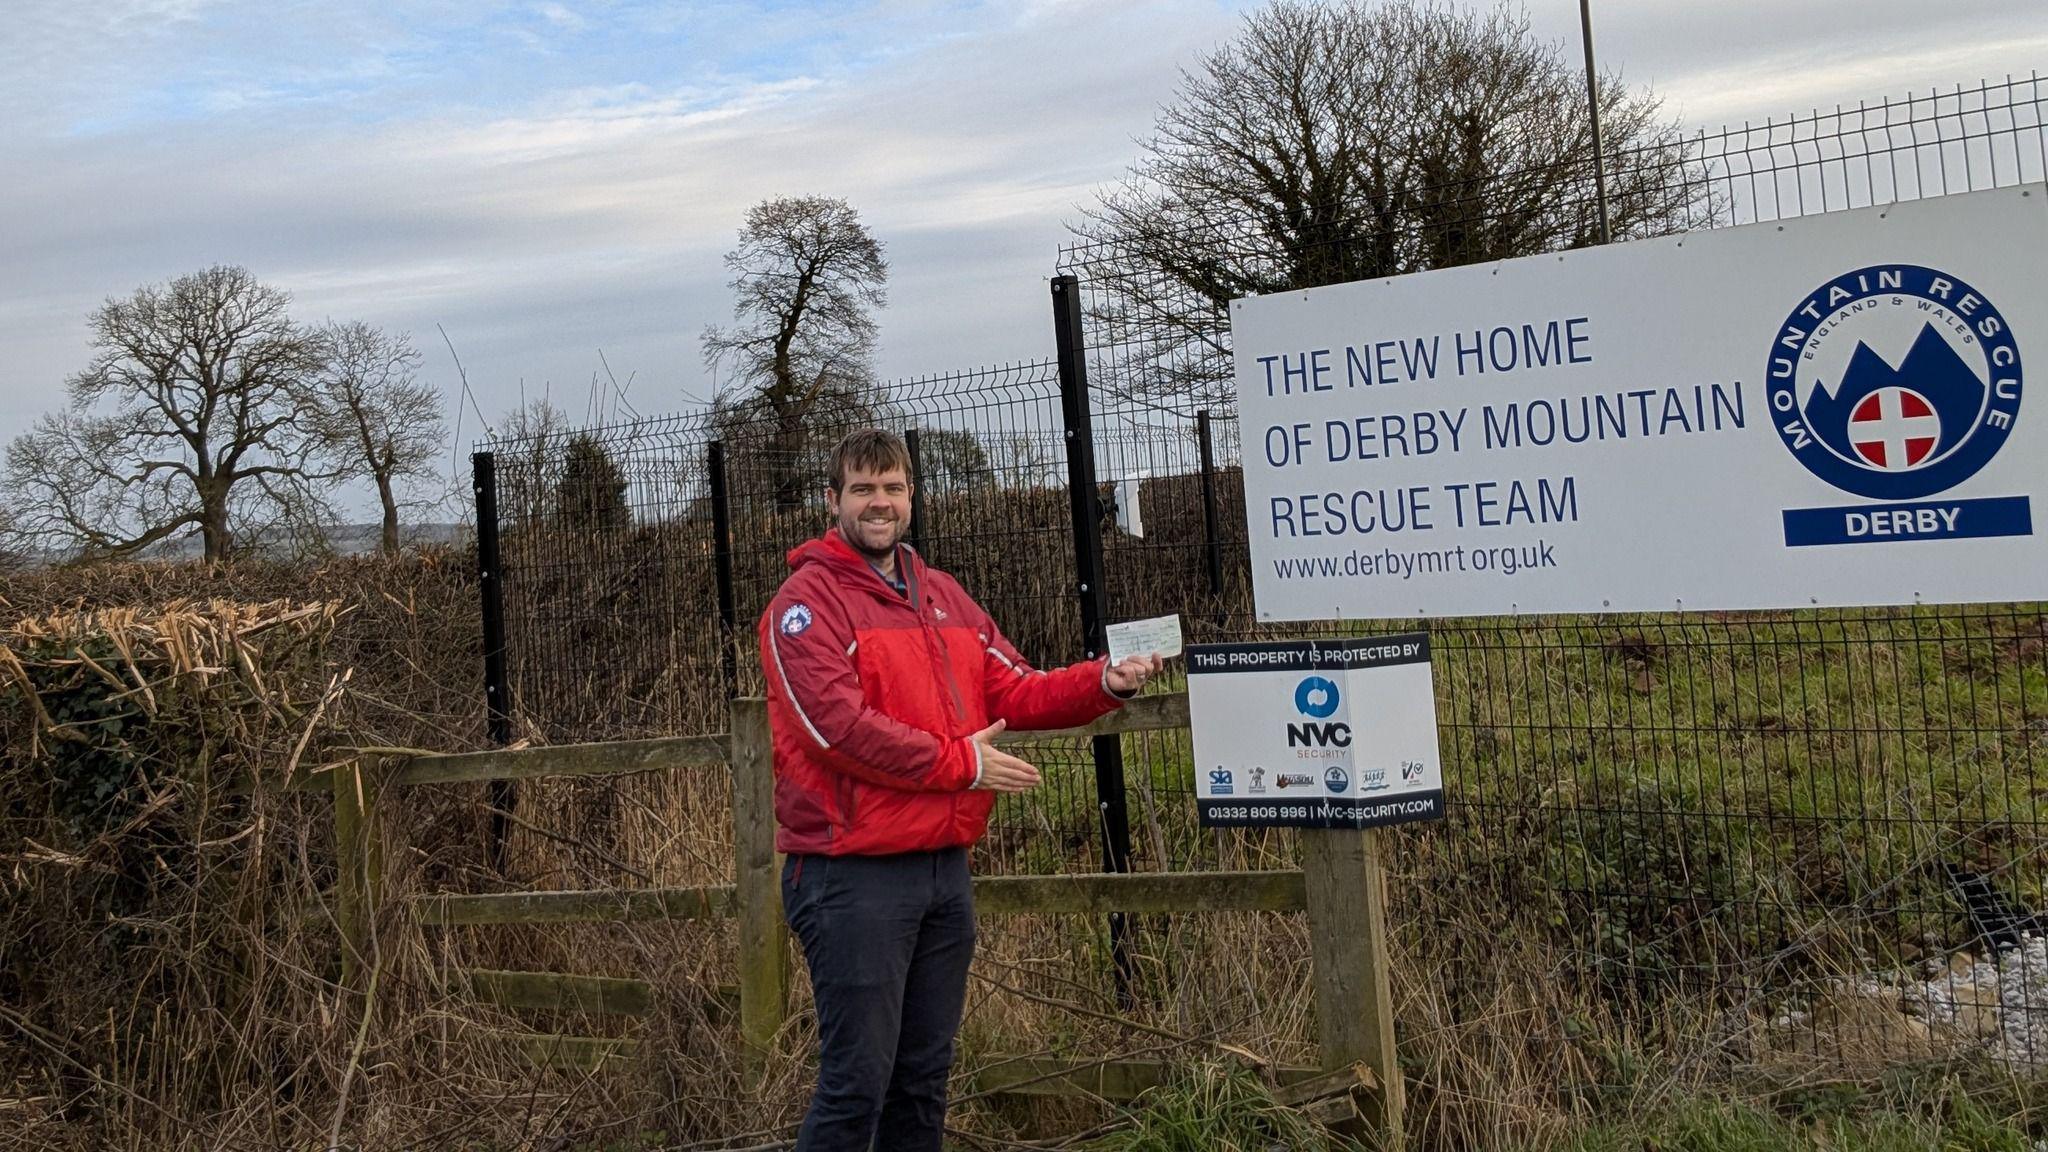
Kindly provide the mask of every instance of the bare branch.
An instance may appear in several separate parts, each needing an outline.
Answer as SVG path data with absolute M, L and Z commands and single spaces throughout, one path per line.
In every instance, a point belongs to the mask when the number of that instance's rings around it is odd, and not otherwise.
M 1107 189 L 1070 229 L 1083 243 L 1068 255 L 1090 281 L 1091 314 L 1107 355 L 1096 380 L 1114 390 L 1218 401 L 1231 372 L 1227 308 L 1233 298 L 1568 248 L 1591 243 L 1591 138 L 1582 71 L 1562 47 L 1536 39 L 1522 10 L 1507 4 L 1479 13 L 1435 0 L 1274 1 L 1247 16 L 1240 36 L 1188 68 L 1126 179 Z M 1628 154 L 1627 176 L 1611 182 L 1616 235 L 1643 236 L 1676 230 L 1697 206 L 1680 135 L 1653 97 L 1608 78 L 1601 81 L 1601 115 L 1614 154 Z
M 707 328 L 701 338 L 706 364 L 729 367 L 744 392 L 737 400 L 721 397 L 714 407 L 721 414 L 764 413 L 771 430 L 765 443 L 753 444 L 773 471 L 778 505 L 786 509 L 799 505 L 814 481 L 807 422 L 827 408 L 845 413 L 876 409 L 882 402 L 869 365 L 879 330 L 872 312 L 886 304 L 887 263 L 882 248 L 846 201 L 818 196 L 761 201 L 749 211 L 738 246 L 725 256 L 735 300 L 734 329 Z M 735 433 L 740 424 L 729 418 L 722 422 Z
M 9 494 L 22 510 L 7 528 L 15 545 L 94 553 L 138 551 L 195 533 L 202 537 L 208 559 L 228 555 L 239 505 L 271 496 L 252 480 L 296 472 L 312 478 L 305 459 L 310 446 L 299 399 L 324 362 L 323 342 L 289 319 L 287 295 L 255 280 L 244 268 L 217 266 L 105 302 L 88 319 L 94 353 L 88 365 L 68 381 L 68 409 L 48 416 L 9 446 L 5 473 Z
M 399 549 L 399 513 L 411 491 L 438 479 L 433 464 L 444 435 L 443 407 L 439 391 L 415 378 L 422 358 L 406 333 L 387 333 L 362 322 L 329 325 L 320 333 L 328 360 L 308 398 L 308 414 L 319 457 L 330 464 L 333 476 L 368 479 L 378 494 L 383 516 L 380 550 L 391 554 Z

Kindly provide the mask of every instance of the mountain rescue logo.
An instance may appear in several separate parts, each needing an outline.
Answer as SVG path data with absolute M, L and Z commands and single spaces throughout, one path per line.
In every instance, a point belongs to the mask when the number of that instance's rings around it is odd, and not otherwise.
M 1860 267 L 1822 285 L 1796 306 L 1778 329 L 1768 362 L 1766 391 L 1774 427 L 1782 443 L 1809 472 L 1838 490 L 1885 504 L 1784 512 L 1788 546 L 2029 534 L 2032 525 L 2025 496 L 1903 504 L 1939 495 L 1971 479 L 1999 453 L 2018 417 L 2023 383 L 2018 338 L 1992 300 L 1956 275 L 1917 264 Z
M 782 633 L 789 636 L 796 636 L 810 627 L 813 622 L 813 614 L 806 604 L 796 603 L 787 608 L 779 619 L 779 627 Z

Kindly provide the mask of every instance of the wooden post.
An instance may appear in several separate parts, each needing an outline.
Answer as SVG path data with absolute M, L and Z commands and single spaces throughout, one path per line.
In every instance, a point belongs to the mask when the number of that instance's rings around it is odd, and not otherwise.
M 383 869 L 383 845 L 375 827 L 378 794 L 384 773 L 380 757 L 365 753 L 351 763 L 337 767 L 332 777 L 337 868 L 336 920 L 341 940 L 342 985 L 353 992 L 363 992 L 361 975 L 370 964 Z
M 1397 1054 L 1389 973 L 1385 889 L 1375 830 L 1305 829 L 1300 832 L 1307 909 L 1310 923 L 1322 1067 L 1333 1070 L 1362 1061 L 1381 1084 L 1368 1106 L 1366 1120 L 1383 1149 L 1401 1148 L 1404 1137 L 1404 1090 Z
M 736 857 L 735 892 L 738 911 L 741 1026 L 745 1072 L 750 1088 L 759 1086 L 775 1037 L 787 1019 L 791 974 L 788 935 L 781 904 L 779 866 L 774 840 L 772 741 L 764 699 L 735 699 L 731 714 L 731 760 Z

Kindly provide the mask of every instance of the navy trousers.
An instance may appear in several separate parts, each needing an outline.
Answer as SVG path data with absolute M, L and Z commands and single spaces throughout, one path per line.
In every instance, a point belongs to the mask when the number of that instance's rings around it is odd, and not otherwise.
M 785 915 L 804 952 L 814 992 L 820 1035 L 819 1082 L 796 1144 L 798 1152 L 939 1152 L 942 1143 L 949 1076 L 976 935 L 966 848 L 886 856 L 792 856 L 785 861 L 782 878 Z

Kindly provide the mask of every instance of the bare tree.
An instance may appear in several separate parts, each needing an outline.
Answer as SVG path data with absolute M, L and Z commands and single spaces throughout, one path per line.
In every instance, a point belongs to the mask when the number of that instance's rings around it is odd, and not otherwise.
M 562 527 L 583 531 L 599 531 L 629 527 L 632 522 L 632 508 L 627 496 L 629 483 L 618 463 L 597 436 L 589 432 L 579 432 L 569 438 L 565 446 L 560 478 L 556 491 L 556 516 Z
M 210 561 L 227 557 L 241 534 L 253 541 L 269 532 L 310 530 L 325 513 L 321 484 L 330 477 L 309 461 L 315 444 L 304 398 L 324 363 L 321 340 L 289 319 L 287 294 L 261 283 L 240 267 L 218 266 L 109 300 L 89 317 L 95 355 L 87 368 L 68 380 L 68 408 L 46 416 L 8 447 L 5 475 L 21 538 L 84 555 L 130 554 L 197 534 Z
M 0 577 L 31 567 L 36 558 L 31 550 L 34 543 L 33 538 L 19 529 L 21 510 L 10 503 L 0 502 Z
M 887 266 L 881 243 L 871 235 L 850 203 L 836 198 L 798 197 L 764 200 L 749 211 L 736 248 L 725 257 L 736 299 L 732 329 L 706 328 L 701 340 L 707 366 L 729 369 L 741 395 L 718 397 L 717 407 L 736 428 L 757 416 L 769 428 L 765 453 L 780 509 L 798 508 L 815 478 L 808 474 L 806 424 L 824 408 L 855 410 L 877 394 L 870 362 L 879 329 L 872 313 L 886 303 Z
M 406 334 L 391 334 L 359 321 L 329 325 L 320 332 L 327 363 L 310 395 L 314 428 L 324 452 L 340 476 L 368 478 L 377 490 L 381 512 L 380 551 L 394 555 L 399 549 L 400 509 L 438 503 L 437 496 L 422 497 L 420 486 L 440 481 L 434 466 L 444 443 L 443 410 L 438 391 L 415 378 L 421 357 Z
M 533 528 L 554 513 L 555 478 L 568 435 L 569 416 L 545 395 L 527 400 L 500 419 L 494 429 L 499 514 L 502 520 Z
M 549 444 L 565 435 L 570 424 L 568 414 L 544 395 L 523 400 L 521 405 L 504 416 L 500 422 L 501 426 L 493 430 L 497 439 L 508 442 Z
M 980 439 L 971 430 L 927 428 L 920 431 L 919 439 L 921 474 L 917 481 L 928 495 L 950 495 L 993 486 L 994 478 L 988 453 Z
M 1070 228 L 1083 243 L 1068 256 L 1091 282 L 1094 319 L 1128 362 L 1106 364 L 1112 388 L 1213 399 L 1230 373 L 1227 306 L 1233 298 L 1577 247 L 1596 240 L 1592 196 L 1592 143 L 1583 72 L 1563 46 L 1536 39 L 1522 10 L 1503 4 L 1481 14 L 1438 0 L 1275 1 L 1247 16 L 1241 35 L 1189 68 L 1130 173 Z M 1700 205 L 1699 185 L 1689 180 L 1679 130 L 1661 118 L 1659 100 L 1608 75 L 1599 84 L 1614 235 L 1632 237 L 1675 231 Z

